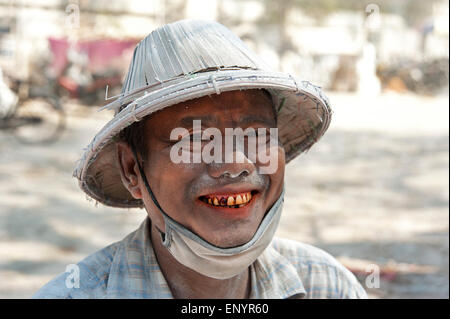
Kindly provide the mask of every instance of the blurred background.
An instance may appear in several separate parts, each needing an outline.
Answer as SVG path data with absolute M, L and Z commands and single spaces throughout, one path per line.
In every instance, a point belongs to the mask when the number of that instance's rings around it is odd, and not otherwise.
M 213 19 L 225 24 L 276 69 L 294 74 L 325 88 L 334 109 L 334 116 L 329 130 L 316 146 L 289 164 L 286 176 L 286 203 L 278 235 L 318 246 L 336 257 L 357 276 L 372 298 L 449 298 L 449 292 L 449 121 L 449 1 L 383 0 L 375 1 L 349 0 L 155 0 L 148 1 L 90 0 L 0 0 L 0 298 L 27 298 L 49 280 L 86 256 L 122 238 L 137 227 L 145 216 L 145 211 L 108 208 L 88 200 L 72 176 L 75 164 L 94 135 L 113 115 L 107 111 L 98 112 L 99 107 L 105 104 L 106 85 L 108 98 L 118 94 L 135 44 L 158 26 L 184 18 Z

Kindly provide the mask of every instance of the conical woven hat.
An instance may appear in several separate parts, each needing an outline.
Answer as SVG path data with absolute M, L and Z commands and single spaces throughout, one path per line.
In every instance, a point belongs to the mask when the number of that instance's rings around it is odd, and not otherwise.
M 137 45 L 119 98 L 104 107 L 116 111 L 115 117 L 102 128 L 89 145 L 74 172 L 74 176 L 78 178 L 81 188 L 94 199 L 104 204 L 119 207 L 142 207 L 142 201 L 134 199 L 122 184 L 115 152 L 115 138 L 124 128 L 157 111 L 184 101 L 227 91 L 262 88 L 269 91 L 278 113 L 278 135 L 285 149 L 287 162 L 312 146 L 327 130 L 331 117 L 331 110 L 326 98 L 319 87 L 290 75 L 273 71 L 256 56 L 242 41 L 223 25 L 215 22 L 188 20 L 182 20 L 156 29 Z

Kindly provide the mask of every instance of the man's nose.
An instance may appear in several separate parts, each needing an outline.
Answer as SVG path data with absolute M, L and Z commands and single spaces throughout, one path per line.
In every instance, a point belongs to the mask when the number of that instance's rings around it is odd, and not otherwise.
M 234 163 L 212 163 L 208 165 L 208 172 L 211 177 L 216 178 L 223 178 L 221 177 L 230 178 L 240 178 L 245 177 L 250 175 L 254 172 L 255 168 L 254 164 L 246 157 L 243 163 L 232 162 Z

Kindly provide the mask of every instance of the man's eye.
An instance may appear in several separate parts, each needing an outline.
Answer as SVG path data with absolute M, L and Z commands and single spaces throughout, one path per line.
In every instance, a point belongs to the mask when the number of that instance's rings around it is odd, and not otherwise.
M 269 129 L 263 128 L 265 129 L 259 129 L 255 131 L 258 138 L 258 140 L 263 139 L 268 143 L 269 142 L 271 138 Z
M 264 134 L 269 135 L 270 131 L 268 128 L 257 128 L 259 129 L 255 130 L 256 134 L 259 135 Z
M 190 136 L 188 135 L 180 135 L 175 138 L 170 139 L 170 142 L 173 144 L 175 144 L 182 141 L 186 141 L 190 140 Z
M 207 136 L 209 135 L 204 136 L 201 134 L 193 133 L 195 134 L 183 135 L 185 136 L 179 135 L 176 139 L 172 139 L 169 141 L 173 144 L 180 142 L 185 142 L 210 141 L 214 139 L 214 137 L 212 136 Z
M 206 135 L 204 135 L 201 133 L 197 134 L 191 134 L 190 137 L 190 141 L 197 141 L 202 142 L 210 141 L 214 139 L 214 136 Z
M 190 137 L 190 141 L 202 141 L 202 135 L 200 134 L 191 134 Z

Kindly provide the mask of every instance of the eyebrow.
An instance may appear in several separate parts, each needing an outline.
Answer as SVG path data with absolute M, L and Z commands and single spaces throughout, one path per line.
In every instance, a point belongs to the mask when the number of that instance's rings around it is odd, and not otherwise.
M 276 127 L 276 121 L 263 117 L 252 115 L 248 115 L 241 117 L 238 122 L 241 124 L 260 123 L 267 125 L 269 127 L 273 127 L 274 123 Z M 194 120 L 200 120 L 205 123 L 207 124 L 211 124 L 212 123 L 217 124 L 218 122 L 217 118 L 213 116 L 207 115 L 203 116 L 188 116 L 181 119 L 180 121 L 182 125 L 188 126 L 192 125 Z
M 192 125 L 194 120 L 201 120 L 202 122 L 209 123 L 213 123 L 217 124 L 217 118 L 214 117 L 209 115 L 204 115 L 206 116 L 189 116 L 185 117 L 180 120 L 181 124 L 188 126 Z

